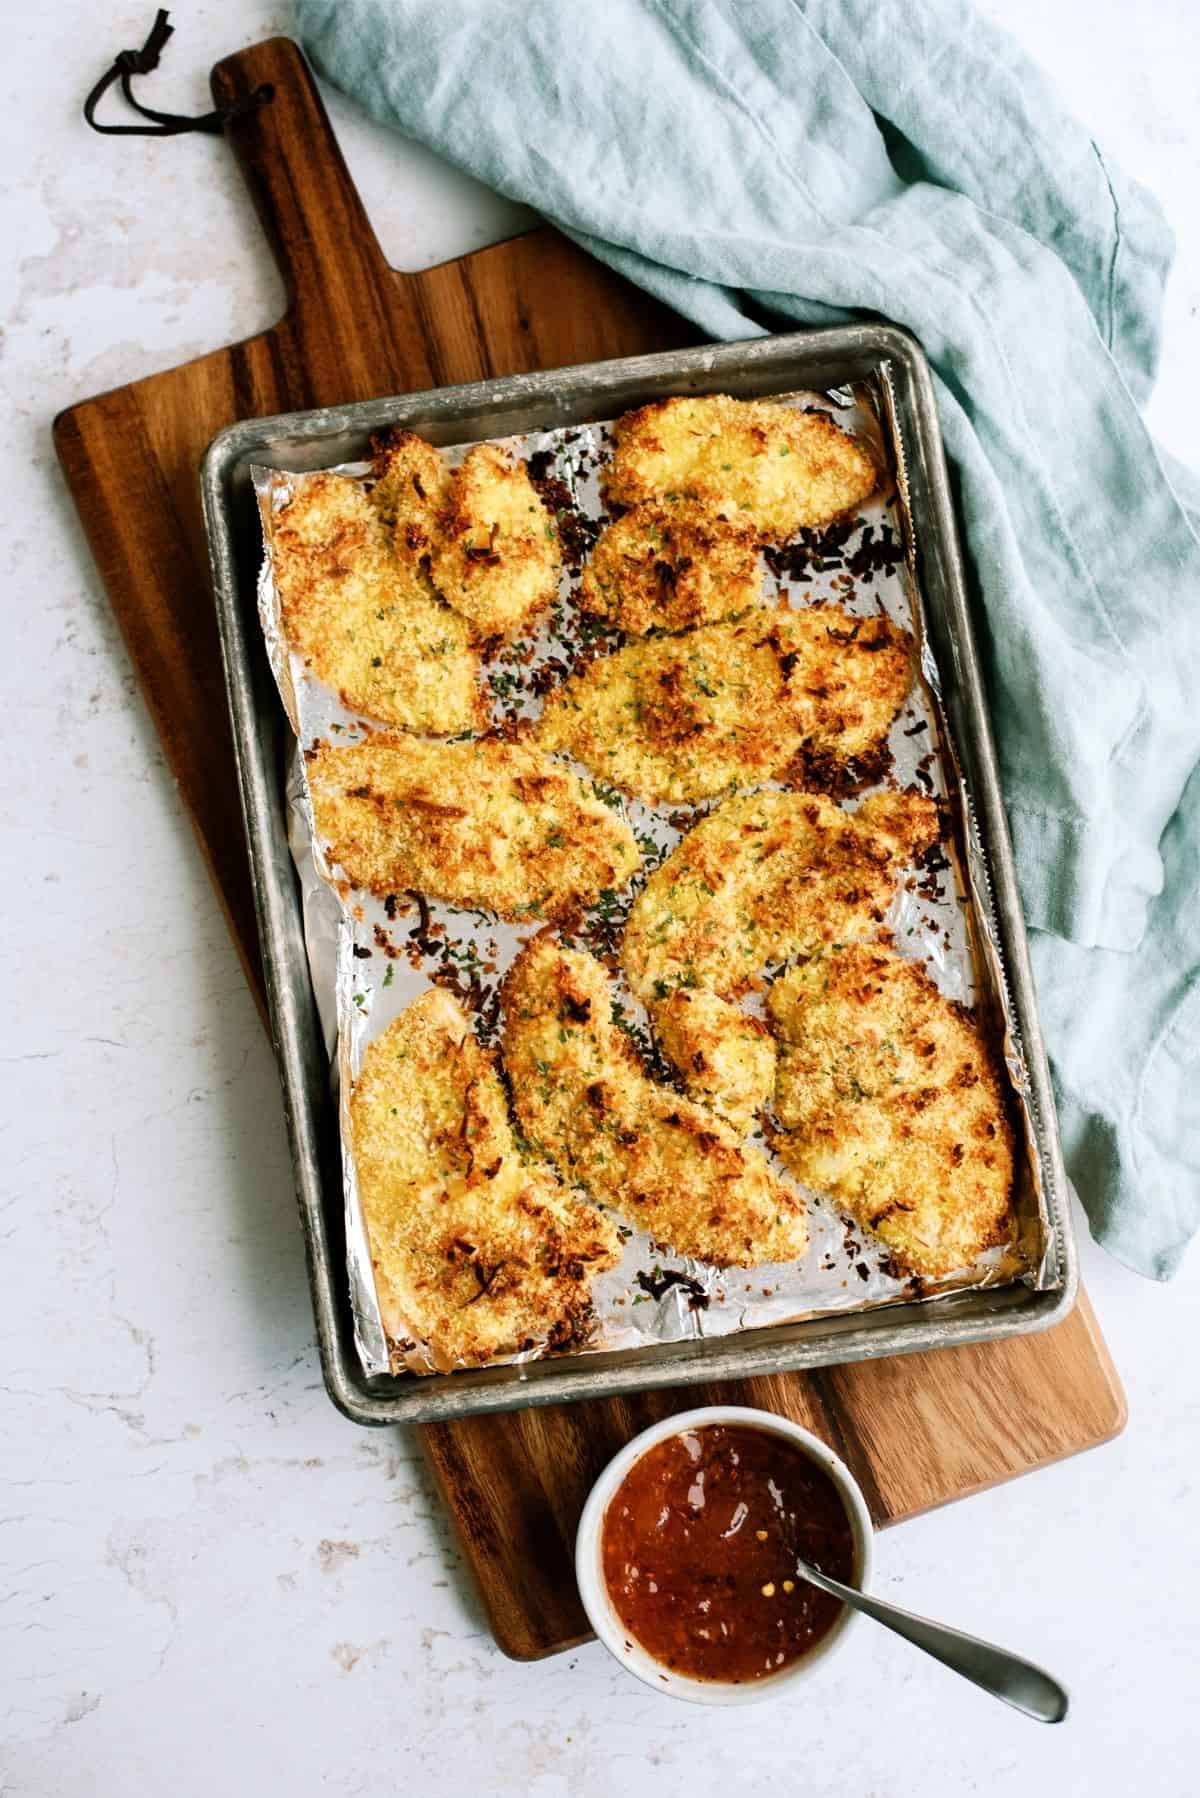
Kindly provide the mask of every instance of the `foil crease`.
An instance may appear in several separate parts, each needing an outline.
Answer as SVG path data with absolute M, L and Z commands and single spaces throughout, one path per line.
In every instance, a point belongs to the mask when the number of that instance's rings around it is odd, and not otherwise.
M 802 1263 L 719 1270 L 688 1257 L 663 1255 L 644 1233 L 630 1232 L 620 1265 L 594 1281 L 595 1329 L 578 1355 L 728 1334 L 820 1316 L 863 1311 L 1021 1280 L 1041 1290 L 1059 1282 L 1037 1149 L 1030 1087 L 1004 970 L 987 859 L 946 720 L 919 589 L 904 458 L 885 366 L 877 382 L 828 392 L 780 395 L 788 404 L 823 407 L 873 444 L 891 477 L 864 509 L 847 541 L 766 583 L 800 605 L 830 600 L 863 615 L 881 608 L 912 632 L 919 646 L 918 677 L 890 735 L 891 779 L 944 802 L 956 826 L 937 894 L 916 877 L 901 882 L 886 918 L 900 949 L 924 964 L 943 994 L 990 1014 L 1010 1081 L 1017 1129 L 1016 1245 L 986 1252 L 974 1266 L 935 1285 L 895 1274 L 871 1238 L 818 1195 L 808 1194 L 810 1247 Z M 270 664 L 298 745 L 288 772 L 289 841 L 301 888 L 307 953 L 339 1107 L 349 1279 L 358 1354 L 366 1373 L 445 1371 L 384 1306 L 377 1292 L 349 1130 L 348 1097 L 368 1044 L 436 978 L 453 986 L 459 968 L 491 967 L 494 986 L 541 921 L 517 926 L 428 900 L 426 915 L 391 916 L 373 895 L 350 887 L 328 863 L 314 829 L 301 749 L 322 739 L 349 745 L 371 729 L 313 676 L 285 641 L 271 559 L 271 520 L 307 476 L 259 466 L 252 471 L 263 524 L 265 552 L 258 587 L 259 613 Z M 603 520 L 597 471 L 608 445 L 607 425 L 597 423 L 495 440 L 564 482 L 584 519 Z M 485 665 L 495 717 L 536 715 L 538 702 L 512 678 L 513 655 Z M 666 852 L 681 838 L 662 810 L 623 800 L 621 807 L 635 830 Z M 555 623 L 571 614 L 573 577 L 565 570 L 557 608 L 535 641 L 531 668 L 565 650 Z M 431 960 L 412 944 L 427 922 L 444 928 L 442 953 Z M 635 1030 L 646 1030 L 645 1013 L 627 991 L 618 993 Z M 330 471 L 362 480 L 369 464 L 350 462 Z M 473 446 L 464 443 L 441 451 L 452 466 Z M 484 1040 L 495 1035 L 477 1018 Z

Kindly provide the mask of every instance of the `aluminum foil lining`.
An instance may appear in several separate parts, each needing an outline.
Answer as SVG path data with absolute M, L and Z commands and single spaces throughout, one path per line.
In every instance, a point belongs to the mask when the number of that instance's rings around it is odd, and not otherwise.
M 1058 1284 L 1053 1241 L 1036 1147 L 1029 1086 L 1000 953 L 985 855 L 943 716 L 938 673 L 924 626 L 900 441 L 885 368 L 879 381 L 822 394 L 799 392 L 778 397 L 786 404 L 830 410 L 844 427 L 871 440 L 893 477 L 849 526 L 814 535 L 768 559 L 763 592 L 798 606 L 833 601 L 855 615 L 882 610 L 913 633 L 919 644 L 919 676 L 890 734 L 891 782 L 944 800 L 955 830 L 937 863 L 902 879 L 886 919 L 902 952 L 922 962 L 945 995 L 980 1009 L 992 1022 L 1010 1079 L 1017 1120 L 1017 1242 L 936 1285 L 896 1274 L 880 1246 L 819 1194 L 808 1194 L 810 1248 L 801 1263 L 718 1270 L 693 1258 L 664 1255 L 644 1232 L 630 1233 L 620 1265 L 594 1281 L 595 1329 L 580 1354 L 728 1334 L 825 1315 L 862 1311 L 1020 1280 L 1041 1289 Z M 288 776 L 290 843 L 301 885 L 308 960 L 339 1098 L 349 1279 L 359 1356 L 366 1373 L 443 1371 L 377 1293 L 348 1125 L 347 1098 L 368 1044 L 432 982 L 471 996 L 477 1033 L 488 1044 L 497 1040 L 496 990 L 508 966 L 542 921 L 512 925 L 482 911 L 464 912 L 433 900 L 405 912 L 347 884 L 315 835 L 301 749 L 320 739 L 349 745 L 372 730 L 311 673 L 284 640 L 271 560 L 271 520 L 308 476 L 260 466 L 252 471 L 264 529 L 265 554 L 259 582 L 259 611 L 270 663 L 298 744 Z M 538 712 L 537 673 L 570 662 L 577 649 L 576 568 L 565 570 L 557 603 L 537 637 L 502 649 L 483 666 L 493 723 Z M 532 464 L 539 480 L 561 481 L 586 535 L 605 520 L 597 472 L 612 448 L 607 424 L 599 423 L 494 440 Z M 648 872 L 681 838 L 663 809 L 613 796 L 610 800 L 644 841 Z M 622 923 L 630 894 L 587 920 L 599 933 Z M 618 993 L 632 1031 L 649 1034 L 644 1010 L 626 989 Z M 367 480 L 369 463 L 349 463 L 331 471 Z M 467 442 L 441 451 L 452 466 L 473 446 Z

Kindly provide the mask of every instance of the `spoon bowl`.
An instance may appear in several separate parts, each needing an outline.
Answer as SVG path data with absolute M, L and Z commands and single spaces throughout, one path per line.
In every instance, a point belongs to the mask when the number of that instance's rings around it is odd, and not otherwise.
M 694 1678 L 661 1664 L 627 1632 L 609 1596 L 602 1562 L 602 1524 L 607 1507 L 634 1464 L 659 1442 L 691 1430 L 720 1425 L 759 1429 L 799 1447 L 835 1485 L 850 1523 L 854 1542 L 853 1577 L 861 1589 L 869 1585 L 873 1558 L 873 1525 L 862 1491 L 844 1463 L 820 1438 L 781 1415 L 748 1407 L 709 1406 L 669 1416 L 632 1439 L 603 1470 L 588 1497 L 577 1529 L 575 1567 L 579 1592 L 590 1623 L 597 1637 L 627 1670 L 659 1692 L 694 1703 L 732 1705 L 759 1702 L 810 1676 L 842 1645 L 858 1620 L 852 1608 L 845 1608 L 829 1630 L 808 1651 L 771 1674 L 741 1684 Z
M 849 1469 L 821 1439 L 781 1415 L 745 1407 L 712 1406 L 672 1415 L 633 1438 L 608 1464 L 593 1487 L 580 1519 L 576 1541 L 576 1573 L 581 1600 L 596 1635 L 629 1672 L 662 1693 L 693 1702 L 720 1705 L 754 1702 L 779 1695 L 783 1688 L 811 1675 L 843 1641 L 859 1613 L 868 1616 L 984 1690 L 1040 1722 L 1055 1723 L 1066 1718 L 1069 1702 L 1065 1689 L 1052 1676 L 1025 1659 L 965 1633 L 901 1609 L 873 1596 L 868 1589 L 872 1564 L 873 1525 L 863 1494 Z M 660 1662 L 626 1629 L 609 1594 L 604 1573 L 602 1547 L 604 1513 L 628 1474 L 644 1454 L 666 1439 L 715 1425 L 740 1426 L 780 1437 L 799 1448 L 834 1485 L 850 1523 L 854 1546 L 852 1585 L 830 1577 L 789 1548 L 796 1575 L 843 1602 L 844 1609 L 830 1628 L 808 1650 L 775 1671 L 743 1682 L 696 1678 Z

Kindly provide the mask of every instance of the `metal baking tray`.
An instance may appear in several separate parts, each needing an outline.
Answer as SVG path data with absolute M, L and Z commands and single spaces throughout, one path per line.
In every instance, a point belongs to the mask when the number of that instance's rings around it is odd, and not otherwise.
M 1047 1329 L 1067 1316 L 1077 1295 L 1077 1260 L 1054 1107 L 931 378 L 920 345 L 897 326 L 871 323 L 585 365 L 238 423 L 216 436 L 201 465 L 203 503 L 273 1033 L 290 1136 L 324 1378 L 332 1400 L 350 1419 L 365 1424 L 425 1421 L 831 1364 L 1003 1338 Z M 1050 1226 L 1055 1283 L 1042 1291 L 1021 1283 L 974 1290 L 864 1313 L 814 1318 L 726 1337 L 421 1376 L 365 1375 L 356 1354 L 348 1288 L 337 1111 L 306 958 L 299 890 L 288 844 L 284 770 L 292 739 L 268 664 L 257 617 L 256 584 L 263 548 L 250 464 L 303 472 L 363 457 L 372 432 L 398 422 L 441 444 L 606 419 L 667 394 L 719 391 L 743 397 L 841 386 L 885 371 L 904 457 L 907 496 L 929 636 L 939 668 L 943 701 L 987 862 L 996 931 L 1028 1073 L 1037 1154 Z

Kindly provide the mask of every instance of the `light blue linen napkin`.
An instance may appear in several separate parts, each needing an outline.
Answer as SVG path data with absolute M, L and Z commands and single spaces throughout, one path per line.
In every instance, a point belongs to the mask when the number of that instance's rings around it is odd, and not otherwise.
M 1138 414 L 1154 376 L 1171 238 L 1153 198 L 1114 168 L 1017 47 L 956 0 L 593 0 L 296 0 L 301 35 L 318 68 L 366 107 L 508 196 L 534 206 L 588 249 L 721 339 L 875 314 L 903 323 L 921 340 L 936 373 L 943 431 L 955 471 L 979 608 L 1004 783 L 1070 1169 L 1098 1236 L 1132 1267 L 1165 1278 L 1200 1220 L 1200 775 L 1188 781 L 1200 758 L 1200 547 L 1176 471 L 1168 473 Z

